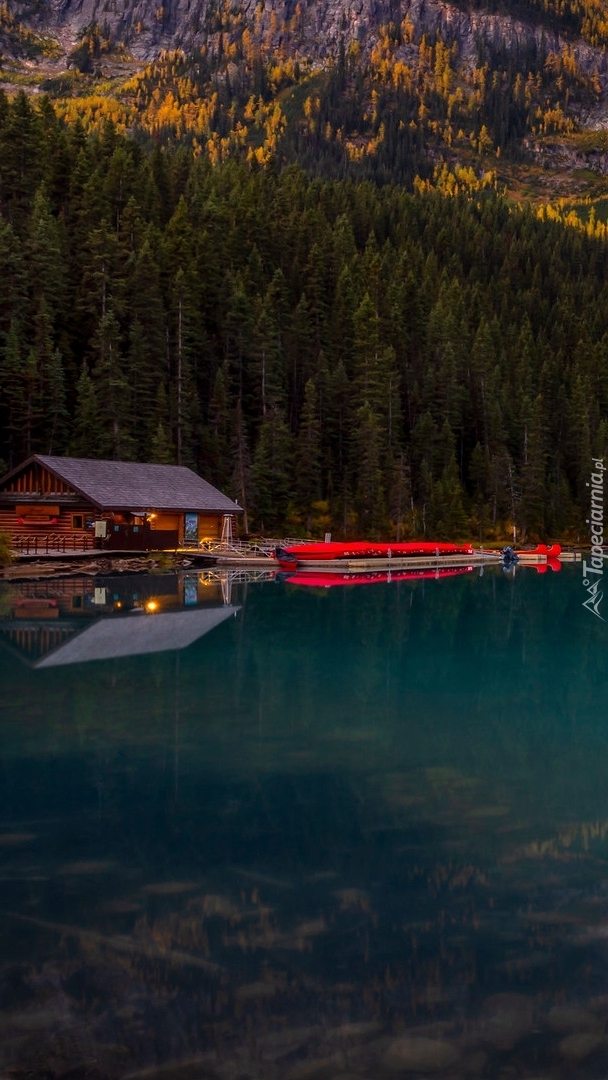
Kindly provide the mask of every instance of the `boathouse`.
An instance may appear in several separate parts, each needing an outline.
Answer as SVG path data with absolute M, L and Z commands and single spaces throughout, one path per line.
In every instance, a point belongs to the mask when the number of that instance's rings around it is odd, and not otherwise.
M 242 511 L 239 506 L 187 467 L 154 464 L 72 458 L 36 454 L 0 479 L 0 531 L 9 532 L 16 550 L 32 552 L 82 550 L 149 551 L 172 550 L 182 546 L 193 546 L 232 533 L 233 523 Z

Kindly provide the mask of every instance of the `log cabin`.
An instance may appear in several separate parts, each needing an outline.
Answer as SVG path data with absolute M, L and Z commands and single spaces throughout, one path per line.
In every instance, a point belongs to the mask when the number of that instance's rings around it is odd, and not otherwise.
M 16 550 L 38 553 L 77 550 L 149 551 L 174 550 L 183 546 L 194 546 L 232 532 L 232 526 L 242 512 L 239 506 L 187 467 L 144 463 L 82 459 L 36 454 L 0 479 L 0 530 L 9 534 Z

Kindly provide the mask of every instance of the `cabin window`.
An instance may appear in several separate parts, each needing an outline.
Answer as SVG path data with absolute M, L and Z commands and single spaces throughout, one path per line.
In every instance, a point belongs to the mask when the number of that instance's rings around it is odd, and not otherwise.
M 72 529 L 83 529 L 83 515 L 72 515 Z
M 82 596 L 77 595 L 72 597 L 71 603 L 72 605 L 72 609 L 81 609 L 83 605 L 82 600 Z

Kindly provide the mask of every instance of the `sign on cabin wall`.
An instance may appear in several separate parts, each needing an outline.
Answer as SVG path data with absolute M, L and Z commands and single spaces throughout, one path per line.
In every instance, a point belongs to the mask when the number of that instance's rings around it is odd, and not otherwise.
M 58 517 L 61 509 L 58 505 L 38 504 L 25 504 L 16 506 L 16 515 L 25 519 L 30 518 L 37 518 L 35 519 Z

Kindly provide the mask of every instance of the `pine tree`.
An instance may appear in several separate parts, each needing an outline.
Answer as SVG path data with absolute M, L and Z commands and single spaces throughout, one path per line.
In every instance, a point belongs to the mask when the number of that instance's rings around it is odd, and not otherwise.
M 235 409 L 233 447 L 233 457 L 234 467 L 231 485 L 231 491 L 237 498 L 243 510 L 243 530 L 245 534 L 249 534 L 249 524 L 248 509 L 250 505 L 253 482 L 249 446 L 244 422 L 241 399 L 238 398 Z
M 386 475 L 387 479 L 390 518 L 394 529 L 395 541 L 400 542 L 405 534 L 411 534 L 413 526 L 413 502 L 410 469 L 403 451 L 399 451 L 398 455 L 393 455 L 390 460 Z
M 9 469 L 14 467 L 25 454 L 26 450 L 23 440 L 24 431 L 27 413 L 25 367 L 23 352 L 23 336 L 17 321 L 13 319 L 5 336 L 4 344 L 0 354 L 0 400 L 4 416 L 3 429 L 6 434 L 5 449 Z
M 171 439 L 169 425 L 169 409 L 165 386 L 161 383 L 157 389 L 155 416 L 153 422 L 153 433 L 150 443 L 150 461 L 160 464 L 175 464 L 175 448 Z
M 121 460 L 131 460 L 134 455 L 134 441 L 131 428 L 132 416 L 130 405 L 129 384 L 123 369 L 123 363 L 121 355 L 119 325 L 111 309 L 100 319 L 91 343 L 93 360 L 92 376 L 96 394 L 98 421 L 98 451 L 100 457 Z
M 10 224 L 4 222 L 0 216 L 0 335 L 7 334 L 12 323 L 14 328 L 18 326 L 22 327 L 26 324 L 30 308 L 26 267 L 23 247 Z
M 160 275 L 149 237 L 146 237 L 132 263 L 126 292 L 129 321 L 128 367 L 134 433 L 137 443 L 137 456 L 145 460 L 151 439 L 155 438 L 158 426 L 157 401 L 158 386 L 167 378 L 167 321 L 160 286 Z M 169 422 L 168 412 L 163 419 L 164 424 Z
M 422 505 L 427 505 L 430 499 L 437 466 L 437 449 L 439 438 L 437 426 L 431 413 L 427 411 L 419 417 L 413 429 L 410 442 L 410 456 L 412 471 L 412 484 L 415 500 Z
M 242 400 L 244 391 L 244 366 L 245 356 L 249 354 L 253 332 L 253 315 L 251 302 L 245 290 L 244 284 L 241 276 L 237 275 L 234 279 L 227 282 L 227 296 L 224 329 L 224 349 L 231 368 L 236 397 Z
M 250 400 L 252 414 L 264 418 L 270 409 L 277 407 L 284 408 L 286 394 L 283 384 L 281 364 L 279 329 L 273 311 L 267 303 L 262 302 L 252 333 L 251 347 L 251 360 L 248 365 L 248 380 L 251 384 Z
M 538 395 L 534 402 L 530 424 L 527 434 L 527 444 L 526 453 L 521 470 L 521 505 L 519 515 L 519 523 L 522 541 L 529 535 L 534 539 L 542 539 L 545 533 L 546 519 L 545 499 L 546 495 L 546 466 L 547 462 L 546 427 L 542 397 Z
M 315 341 L 314 316 L 310 309 L 306 293 L 302 293 L 293 314 L 287 335 L 285 362 L 288 374 L 289 396 L 291 404 L 290 422 L 294 428 L 303 402 L 305 385 L 310 378 L 314 377 L 317 348 Z
M 196 428 L 200 414 L 200 405 L 193 370 L 197 337 L 196 319 L 190 286 L 184 270 L 179 269 L 174 279 L 171 294 L 169 341 L 171 368 L 171 400 L 177 464 L 196 465 Z
M 314 504 L 321 499 L 321 436 L 318 416 L 317 393 L 315 382 L 311 379 L 306 383 L 304 400 L 296 442 L 295 465 L 295 487 L 298 504 L 304 513 L 307 532 L 311 531 Z
M 95 386 L 88 370 L 86 363 L 83 363 L 76 389 L 76 401 L 74 417 L 73 433 L 70 451 L 73 456 L 89 458 L 103 458 L 104 454 L 99 443 L 100 417 Z
M 121 315 L 123 306 L 125 281 L 124 274 L 125 267 L 121 259 L 121 249 L 115 234 L 106 220 L 102 220 L 99 225 L 89 230 L 84 246 L 84 263 L 78 301 L 78 310 L 87 316 L 87 332 L 92 333 L 91 326 L 95 326 L 112 309 L 116 318 Z
M 39 118 L 28 97 L 23 91 L 19 91 L 9 106 L 5 124 L 0 130 L 0 207 L 19 236 L 24 235 L 35 192 L 44 176 L 45 166 L 45 148 L 42 128 Z
M 29 233 L 25 247 L 27 262 L 27 272 L 32 294 L 37 298 L 44 295 L 51 312 L 51 317 L 54 322 L 66 302 L 66 285 L 65 264 L 62 251 L 62 240 L 60 228 L 56 218 L 52 215 L 45 185 L 41 185 L 36 192 L 29 224 Z
M 429 506 L 429 526 L 436 538 L 447 540 L 462 539 L 466 535 L 468 523 L 463 503 L 463 490 L 461 484 L 455 459 L 453 456 L 443 470 L 438 480 L 434 483 Z
M 46 446 L 48 454 L 60 454 L 65 450 L 68 434 L 68 412 L 66 398 L 65 372 L 61 353 L 56 348 L 52 354 L 46 370 L 46 407 L 45 411 L 47 423 L 47 441 Z
M 354 503 L 357 516 L 358 527 L 363 536 L 377 538 L 386 532 L 387 520 L 383 479 L 383 471 L 381 465 L 381 425 L 369 402 L 365 401 L 356 412 L 352 444 L 353 487 L 355 494 Z
M 214 483 L 224 490 L 231 480 L 231 448 L 233 433 L 233 413 L 229 391 L 228 365 L 226 361 L 218 368 L 215 379 L 214 387 L 209 409 L 210 459 L 209 463 L 210 473 Z
M 104 189 L 110 212 L 110 220 L 115 230 L 117 238 L 120 234 L 122 225 L 122 216 L 129 201 L 134 196 L 137 174 L 133 156 L 129 151 L 126 144 L 119 143 L 114 149 L 106 170 L 104 184 Z
M 279 529 L 286 519 L 289 504 L 292 494 L 292 462 L 293 450 L 292 439 L 283 413 L 277 408 L 273 408 L 264 419 L 261 426 L 257 445 L 254 452 L 252 471 L 255 516 L 262 533 Z
M 39 300 L 33 322 L 33 342 L 30 365 L 32 399 L 29 406 L 29 412 L 33 434 L 32 445 L 38 448 L 45 446 L 52 440 L 52 433 L 57 433 L 57 425 L 62 407 L 65 407 L 65 401 L 56 400 L 54 405 L 51 400 L 51 382 L 60 395 L 62 376 L 57 367 L 57 359 L 62 369 L 60 353 L 54 348 L 51 309 L 43 293 Z

